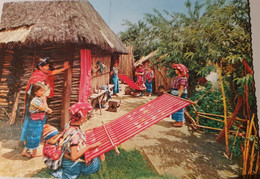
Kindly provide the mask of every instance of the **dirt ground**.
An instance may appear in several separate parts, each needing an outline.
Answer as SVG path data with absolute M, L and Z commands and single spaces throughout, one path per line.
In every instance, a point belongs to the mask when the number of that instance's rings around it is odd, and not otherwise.
M 136 149 L 140 150 L 151 166 L 159 175 L 167 174 L 182 178 L 192 178 L 190 179 L 205 178 L 234 178 L 239 175 L 241 164 L 241 159 L 228 160 L 223 154 L 225 145 L 215 142 L 215 134 L 203 134 L 191 131 L 185 124 L 182 128 L 174 128 L 169 121 L 171 118 L 167 118 L 162 121 L 152 126 L 119 146 L 127 150 Z M 0 120 L 0 177 L 31 177 L 41 169 L 46 168 L 41 157 L 30 159 L 21 156 L 20 154 L 23 148 L 23 143 L 19 142 L 19 138 L 21 133 L 22 124 L 18 120 L 14 125 L 9 126 L 6 120 Z M 139 98 L 135 98 L 123 94 L 124 89 L 124 85 L 121 85 L 122 89 L 118 97 L 114 97 L 112 98 L 121 100 L 120 110 L 116 113 L 106 111 L 106 108 L 102 109 L 102 116 L 99 110 L 94 111 L 93 117 L 84 124 L 82 128 L 84 130 L 101 125 L 102 121 L 107 122 L 115 119 L 149 101 L 156 98 L 156 96 Z M 42 143 L 40 146 L 40 151 L 42 148 Z

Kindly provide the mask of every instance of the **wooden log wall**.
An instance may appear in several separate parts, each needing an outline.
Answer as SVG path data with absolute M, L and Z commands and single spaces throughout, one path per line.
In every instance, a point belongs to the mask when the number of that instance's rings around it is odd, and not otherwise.
M 135 59 L 134 61 L 133 51 L 133 47 L 127 47 L 128 51 L 128 54 L 123 54 L 119 56 L 119 72 L 120 74 L 124 74 L 128 76 L 130 79 L 134 80 L 133 67 L 134 69 L 134 63 Z
M 99 56 L 101 55 L 94 55 L 96 54 L 92 55 L 92 87 L 93 89 L 91 90 L 98 89 L 104 85 L 108 85 L 110 82 L 110 74 L 111 60 L 111 56 L 109 55 Z M 97 66 L 97 62 L 99 61 L 106 66 L 106 67 L 102 73 L 101 75 L 100 70 L 97 70 L 95 67 Z
M 11 63 L 13 59 L 13 51 L 5 50 L 6 51 L 2 50 L 0 52 L 0 119 L 3 120 L 8 120 L 8 116 L 5 112 L 10 113 L 10 110 L 7 108 L 12 105 L 12 101 L 9 101 L 8 98 L 8 94 L 9 90 L 8 85 L 7 79 L 8 81 L 8 75 L 10 74 L 12 66 L 11 67 Z
M 173 80 L 173 78 L 167 77 L 166 69 L 165 67 L 161 67 L 159 68 L 154 68 L 155 76 L 155 89 L 156 91 L 154 92 L 158 92 L 157 89 L 158 91 L 158 87 L 162 85 L 163 87 L 164 85 L 165 90 L 168 91 L 170 90 Z
M 38 61 L 39 57 L 50 57 L 51 61 L 53 64 L 54 69 L 62 68 L 65 61 L 70 60 L 66 58 L 69 56 L 66 54 L 67 50 L 65 49 L 60 49 L 52 47 L 46 47 L 46 48 L 33 51 L 22 51 L 21 54 L 23 60 L 23 64 L 22 68 L 24 71 L 20 78 L 21 82 L 20 95 L 18 104 L 19 108 L 19 117 L 22 118 L 24 117 L 24 104 L 25 92 L 26 86 L 32 74 L 36 69 L 36 65 Z M 53 113 L 48 115 L 48 122 L 56 127 L 60 127 L 61 115 L 61 106 L 63 93 L 64 77 L 64 73 L 54 75 L 54 87 L 55 85 L 54 92 L 55 92 L 54 97 L 48 99 L 49 106 L 53 111 Z M 80 76 L 80 62 L 79 51 L 76 51 L 74 55 L 72 70 L 72 77 L 73 75 L 72 82 L 71 103 L 70 105 L 74 104 L 78 99 L 78 91 Z
M 76 47 L 73 51 L 73 54 L 68 55 L 68 51 L 72 51 L 69 47 L 65 48 L 45 47 L 47 48 L 33 50 L 27 49 L 22 49 L 19 53 L 15 55 L 22 59 L 22 64 L 20 67 L 22 73 L 19 77 L 20 87 L 18 99 L 18 118 L 22 119 L 24 116 L 24 107 L 25 91 L 28 81 L 32 74 L 36 69 L 36 65 L 38 62 L 39 57 L 50 57 L 51 61 L 53 64 L 54 69 L 58 69 L 62 68 L 65 61 L 71 61 L 72 66 L 71 67 L 72 72 L 70 105 L 66 106 L 70 106 L 78 101 L 78 93 L 80 78 L 80 49 Z M 59 128 L 61 123 L 62 99 L 64 95 L 64 72 L 54 76 L 54 86 L 55 84 L 54 93 L 55 91 L 54 97 L 48 99 L 49 106 L 53 111 L 53 113 L 48 115 L 47 118 L 48 123 L 55 126 Z M 109 75 L 111 63 L 111 55 L 107 54 L 97 51 L 95 51 L 92 56 L 92 65 L 96 66 L 97 61 L 99 61 L 106 66 L 102 76 L 98 70 L 92 74 L 92 86 L 98 88 L 109 83 Z M 4 53 L 0 53 L 0 57 L 3 56 L 1 59 L 1 63 L 3 67 L 0 72 L 2 72 L 0 76 L 1 78 L 0 89 L 1 91 L 0 106 L 4 106 L 10 113 L 13 108 L 8 107 L 5 96 L 7 95 L 9 89 L 6 80 L 6 76 L 10 71 L 12 61 L 15 52 L 8 51 Z M 3 109 L 0 113 L 4 118 Z M 68 59 L 70 55 L 74 59 Z M 12 107 L 12 103 L 10 106 Z

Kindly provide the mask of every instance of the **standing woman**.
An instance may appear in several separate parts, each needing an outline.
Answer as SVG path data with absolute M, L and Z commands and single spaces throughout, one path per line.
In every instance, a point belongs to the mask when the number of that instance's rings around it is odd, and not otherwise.
M 87 112 L 92 109 L 91 104 L 84 102 L 79 102 L 69 107 L 70 115 L 70 122 L 65 128 L 63 132 L 63 140 L 68 136 L 72 136 L 70 140 L 68 149 L 65 153 L 61 168 L 57 171 L 53 171 L 52 174 L 55 178 L 70 178 L 74 179 L 78 178 L 80 174 L 90 174 L 98 171 L 100 167 L 100 160 L 98 156 L 91 161 L 87 161 L 88 165 L 86 163 L 84 154 L 89 150 L 95 149 L 101 145 L 101 143 L 97 142 L 91 145 L 87 145 L 86 141 L 86 137 L 85 133 L 81 130 L 80 126 L 86 121 Z
M 28 101 L 31 95 L 31 93 L 32 87 L 34 83 L 42 83 L 45 87 L 45 92 L 44 96 L 48 98 L 53 97 L 54 95 L 54 75 L 58 74 L 62 72 L 70 67 L 68 62 L 64 62 L 64 67 L 56 70 L 50 71 L 50 66 L 49 57 L 45 57 L 47 58 L 39 58 L 39 61 L 36 67 L 37 69 L 34 71 L 27 84 L 25 92 L 25 105 L 24 112 L 25 114 L 23 126 L 20 140 L 23 141 L 25 141 L 25 135 L 27 130 L 28 120 L 29 116 L 28 115 L 29 101 Z
M 177 75 L 173 82 L 171 90 L 171 94 L 178 97 L 185 98 L 186 98 L 187 94 L 188 80 L 188 69 L 182 64 L 173 64 L 172 67 L 175 71 L 176 75 Z M 184 119 L 184 108 L 182 108 L 182 109 L 172 114 L 172 119 L 176 121 L 174 123 L 173 121 L 173 126 L 176 127 L 182 127 Z
M 151 97 L 152 89 L 152 81 L 154 78 L 154 72 L 151 68 L 151 65 L 149 65 L 147 70 L 146 73 L 145 77 L 146 81 L 145 83 L 146 87 L 146 93 L 148 93 L 147 96 L 149 95 L 149 97 Z
M 113 90 L 113 94 L 111 95 L 115 96 L 119 96 L 116 94 L 119 93 L 119 83 L 118 74 L 118 70 L 117 65 L 118 67 L 118 62 L 117 59 L 114 63 L 112 70 L 110 73 L 110 76 L 112 80 L 112 82 L 114 85 Z

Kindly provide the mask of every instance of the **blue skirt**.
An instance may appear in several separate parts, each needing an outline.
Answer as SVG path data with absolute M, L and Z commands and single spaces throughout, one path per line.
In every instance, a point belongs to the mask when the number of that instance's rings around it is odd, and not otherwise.
M 24 122 L 21 138 L 22 141 L 26 141 L 26 143 L 25 147 L 28 149 L 35 149 L 39 146 L 43 130 L 44 125 L 46 121 L 46 115 L 44 119 L 45 120 L 33 120 L 29 117 L 26 118 Z
M 97 172 L 100 168 L 100 162 L 99 157 L 97 157 L 92 160 L 92 162 L 88 165 L 87 166 L 85 162 L 79 162 L 66 159 L 63 159 L 62 163 L 62 167 L 56 171 L 53 171 L 52 174 L 55 178 L 70 179 L 75 179 L 79 177 L 81 173 L 82 174 L 91 174 Z
M 173 120 L 177 121 L 178 122 L 183 122 L 184 120 L 184 108 L 180 109 L 180 110 L 176 112 L 171 115 Z M 182 98 L 186 98 L 187 94 L 183 93 L 181 97 Z
M 147 89 L 145 90 L 148 92 L 152 92 L 152 80 L 149 84 L 149 79 L 148 81 L 147 79 L 145 84 Z
M 112 82 L 114 85 L 113 90 L 113 94 L 119 93 L 119 82 L 118 75 L 113 75 L 112 78 Z

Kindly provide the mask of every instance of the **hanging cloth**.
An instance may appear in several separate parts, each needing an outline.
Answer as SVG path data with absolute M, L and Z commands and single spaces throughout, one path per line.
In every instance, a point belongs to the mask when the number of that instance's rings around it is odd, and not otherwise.
M 80 50 L 81 60 L 81 73 L 80 77 L 79 92 L 79 96 L 78 101 L 81 102 L 87 102 L 89 94 L 90 96 L 92 92 L 92 86 L 91 69 L 91 51 L 87 49 L 82 49 Z

